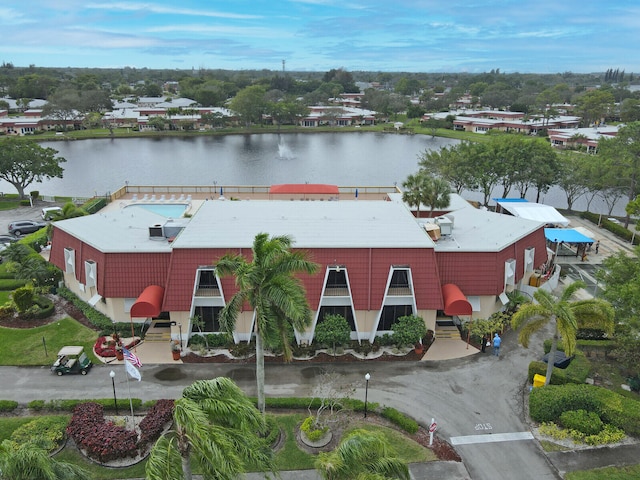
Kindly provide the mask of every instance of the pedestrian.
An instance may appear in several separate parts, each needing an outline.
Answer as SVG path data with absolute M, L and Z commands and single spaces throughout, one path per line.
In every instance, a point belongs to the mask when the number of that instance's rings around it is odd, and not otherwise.
M 499 357 L 499 353 L 501 344 L 501 339 L 497 332 L 495 334 L 493 340 L 493 351 L 494 355 Z
M 599 239 L 596 243 L 595 248 L 595 252 L 597 255 L 599 251 L 600 241 Z
M 484 353 L 486 352 L 486 347 L 489 343 L 489 339 L 487 335 L 488 334 L 483 334 L 481 344 L 481 352 Z

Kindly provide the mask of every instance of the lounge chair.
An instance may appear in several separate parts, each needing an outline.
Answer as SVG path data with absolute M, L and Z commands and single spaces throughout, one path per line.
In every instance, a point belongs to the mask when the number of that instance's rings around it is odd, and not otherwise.
M 145 194 L 142 199 L 143 201 L 147 201 L 149 198 L 148 194 Z
M 152 202 L 156 201 L 156 195 L 154 194 L 152 194 L 150 198 L 151 203 Z
M 169 201 L 175 201 L 176 199 L 175 195 L 173 194 L 172 194 L 169 199 Z
M 178 201 L 182 201 L 185 200 L 185 195 L 183 194 L 182 193 L 178 199 Z
M 166 201 L 165 195 L 163 195 L 165 194 L 161 195 L 159 201 L 163 202 Z
M 138 200 L 138 196 L 137 194 L 133 194 L 132 199 L 132 201 L 136 201 Z

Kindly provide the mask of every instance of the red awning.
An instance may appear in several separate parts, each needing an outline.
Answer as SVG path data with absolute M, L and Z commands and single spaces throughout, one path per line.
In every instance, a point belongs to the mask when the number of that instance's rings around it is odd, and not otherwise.
M 150 285 L 143 290 L 143 291 L 132 306 L 130 312 L 130 316 L 132 317 L 152 318 L 160 315 L 164 293 L 164 288 L 157 285 Z
M 472 307 L 465 296 L 457 285 L 453 284 L 446 284 L 442 286 L 442 291 L 444 302 L 444 313 L 449 316 L 468 316 L 472 315 Z
M 319 184 L 282 184 L 278 185 L 271 185 L 269 193 L 272 194 L 326 194 L 339 195 L 339 189 L 337 185 Z

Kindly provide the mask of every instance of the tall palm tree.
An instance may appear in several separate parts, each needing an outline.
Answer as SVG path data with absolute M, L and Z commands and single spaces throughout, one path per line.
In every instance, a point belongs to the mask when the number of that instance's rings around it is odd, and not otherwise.
M 271 450 L 257 434 L 265 429 L 263 417 L 250 400 L 232 380 L 224 377 L 220 377 L 210 380 L 201 380 L 184 389 L 182 397 L 175 402 L 173 430 L 163 435 L 154 446 L 146 466 L 147 480 L 192 480 L 191 462 L 192 456 L 202 471 L 204 478 L 217 479 L 235 479 L 249 464 L 265 471 L 269 470 L 274 471 Z
M 264 414 L 265 410 L 264 387 L 264 349 L 263 342 L 266 335 L 276 334 L 281 338 L 285 353 L 285 360 L 289 361 L 291 357 L 291 348 L 288 337 L 289 327 L 302 331 L 311 324 L 311 311 L 307 301 L 305 289 L 299 279 L 293 276 L 297 273 L 315 274 L 319 266 L 308 260 L 306 251 L 291 251 L 292 239 L 288 236 L 275 236 L 270 238 L 267 233 L 258 233 L 254 239 L 251 263 L 242 255 L 226 254 L 216 263 L 216 270 L 219 277 L 234 275 L 238 291 L 221 311 L 219 317 L 222 326 L 230 333 L 234 331 L 237 318 L 246 302 L 254 312 L 254 331 L 256 339 L 256 370 L 258 409 Z
M 396 456 L 388 442 L 382 433 L 358 429 L 348 433 L 334 452 L 320 453 L 315 463 L 316 469 L 325 480 L 380 479 L 378 480 L 393 479 L 408 480 L 410 476 L 408 466 Z
M 558 340 L 561 335 L 565 352 L 569 357 L 574 353 L 576 345 L 576 335 L 579 328 L 593 328 L 603 330 L 609 334 L 613 333 L 615 325 L 614 321 L 615 311 L 608 302 L 598 299 L 571 301 L 576 291 L 585 286 L 584 282 L 578 281 L 571 284 L 562 291 L 561 296 L 557 297 L 545 290 L 539 289 L 534 293 L 534 303 L 528 303 L 520 306 L 518 311 L 513 316 L 511 322 L 513 329 L 521 329 L 517 339 L 526 349 L 531 335 L 549 323 L 553 324 L 554 330 L 547 368 L 545 385 L 549 384 L 551 379 Z
M 46 450 L 33 443 L 18 444 L 5 439 L 0 446 L 0 480 L 91 480 L 91 475 L 80 467 L 69 463 L 57 461 L 51 457 Z

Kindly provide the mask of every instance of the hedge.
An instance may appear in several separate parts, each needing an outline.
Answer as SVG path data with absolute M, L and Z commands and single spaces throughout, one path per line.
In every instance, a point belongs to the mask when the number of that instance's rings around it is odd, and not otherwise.
M 553 385 L 561 385 L 571 383 L 581 384 L 585 382 L 591 370 L 591 364 L 582 351 L 576 350 L 574 358 L 566 369 L 561 369 L 554 366 L 550 383 Z M 547 363 L 540 361 L 534 361 L 529 364 L 528 373 L 529 382 L 533 384 L 533 380 L 535 373 L 546 377 Z
M 580 216 L 583 218 L 588 220 L 597 225 L 599 223 L 601 227 L 612 232 L 617 236 L 630 242 L 633 237 L 633 244 L 636 245 L 640 244 L 640 238 L 636 235 L 634 239 L 634 233 L 622 225 L 609 221 L 607 217 L 597 214 L 589 212 L 582 212 Z
M 45 410 L 58 411 L 72 411 L 77 405 L 88 402 L 100 405 L 106 410 L 114 410 L 115 408 L 113 398 L 107 398 L 103 399 L 53 399 L 48 401 L 40 400 L 35 400 L 28 403 L 28 408 L 39 411 Z M 118 408 L 124 411 L 130 408 L 129 398 L 117 399 Z M 132 398 L 131 402 L 134 408 L 140 408 L 142 405 L 142 399 Z
M 5 278 L 0 278 L 0 290 L 5 291 L 12 291 L 25 286 L 27 284 L 27 280 L 18 280 L 13 278 L 9 279 Z
M 68 289 L 63 287 L 58 290 L 58 294 L 69 301 L 75 306 L 82 311 L 92 325 L 94 325 L 98 330 L 113 331 L 113 323 L 111 319 L 89 305 L 74 294 Z
M 532 419 L 537 422 L 557 422 L 564 411 L 584 410 L 596 413 L 603 421 L 623 430 L 630 436 L 640 436 L 640 401 L 628 398 L 607 389 L 600 387 L 583 384 L 581 385 L 568 384 L 560 386 L 556 385 L 534 388 L 531 392 L 529 400 L 529 412 Z
M 14 410 L 18 407 L 18 402 L 10 400 L 0 400 L 0 412 L 10 412 Z

